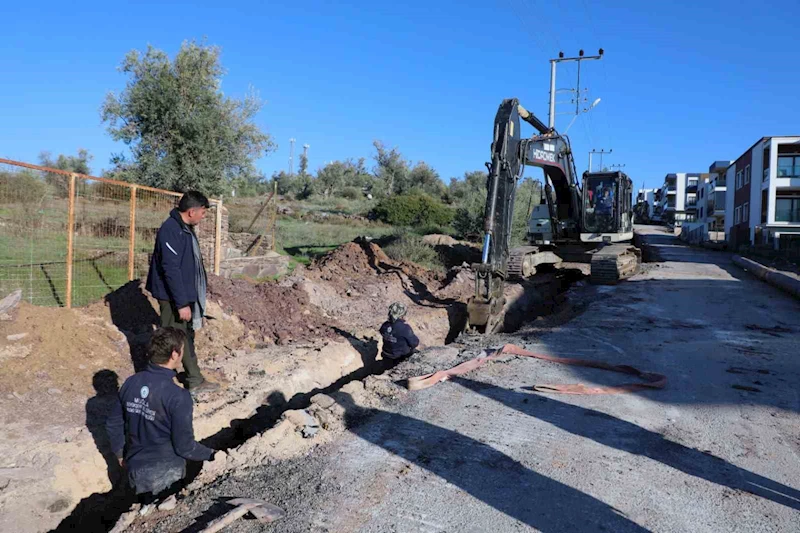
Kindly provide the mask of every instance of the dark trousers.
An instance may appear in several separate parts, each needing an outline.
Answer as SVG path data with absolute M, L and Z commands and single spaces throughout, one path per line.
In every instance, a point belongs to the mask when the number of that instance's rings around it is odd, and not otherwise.
M 190 389 L 203 383 L 204 378 L 198 365 L 197 357 L 194 344 L 194 338 L 195 334 L 191 321 L 187 322 L 180 321 L 177 308 L 169 301 L 159 300 L 161 327 L 171 327 L 182 330 L 186 333 L 186 340 L 182 365 L 186 374 L 185 384 Z

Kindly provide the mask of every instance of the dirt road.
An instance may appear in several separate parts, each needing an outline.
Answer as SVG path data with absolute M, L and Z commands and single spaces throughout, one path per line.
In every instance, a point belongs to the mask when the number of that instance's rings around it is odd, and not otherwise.
M 627 364 L 668 375 L 667 389 L 615 396 L 558 396 L 531 392 L 528 387 L 537 383 L 618 383 L 627 379 L 600 371 L 518 359 L 491 365 L 459 379 L 406 395 L 350 420 L 349 430 L 338 439 L 301 458 L 239 472 L 192 495 L 180 506 L 181 512 L 157 523 L 156 531 L 198 531 L 227 507 L 220 502 L 229 497 L 250 496 L 265 498 L 288 509 L 288 517 L 273 526 L 260 526 L 254 521 L 239 521 L 229 531 L 378 531 L 477 531 L 612 532 L 641 531 L 743 532 L 800 530 L 800 402 L 797 389 L 800 303 L 730 265 L 727 255 L 687 248 L 657 228 L 639 228 L 647 243 L 655 247 L 664 262 L 648 264 L 641 275 L 615 287 L 580 286 L 571 291 L 570 302 L 582 312 L 564 324 L 525 328 L 505 339 L 537 351 Z

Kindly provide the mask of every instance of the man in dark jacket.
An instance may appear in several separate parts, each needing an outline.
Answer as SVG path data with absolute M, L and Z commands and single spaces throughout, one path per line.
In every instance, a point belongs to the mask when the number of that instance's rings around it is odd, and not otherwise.
M 177 208 L 172 210 L 169 217 L 162 225 L 158 232 L 145 288 L 159 301 L 161 326 L 178 328 L 186 333 L 183 367 L 186 374 L 185 384 L 193 395 L 218 389 L 220 385 L 205 380 L 199 368 L 194 343 L 195 331 L 201 328 L 206 304 L 206 293 L 207 279 L 199 244 L 193 228 L 204 218 L 209 205 L 208 199 L 200 192 L 190 191 L 182 195 Z
M 177 385 L 173 380 L 176 375 L 176 368 L 181 364 L 186 336 L 184 332 L 175 328 L 161 328 L 155 332 L 148 345 L 149 365 L 145 370 L 137 373 L 127 379 L 119 391 L 119 402 L 114 402 L 106 424 L 112 450 L 120 462 L 128 471 L 128 480 L 142 503 L 148 505 L 155 499 L 178 490 L 186 472 L 186 460 L 199 461 L 211 461 L 215 451 L 195 441 L 193 431 L 193 402 L 189 392 Z
M 382 356 L 388 359 L 398 360 L 411 354 L 419 345 L 419 340 L 410 326 L 403 319 L 407 311 L 406 306 L 398 302 L 390 304 L 388 320 L 381 327 L 379 331 L 383 338 Z

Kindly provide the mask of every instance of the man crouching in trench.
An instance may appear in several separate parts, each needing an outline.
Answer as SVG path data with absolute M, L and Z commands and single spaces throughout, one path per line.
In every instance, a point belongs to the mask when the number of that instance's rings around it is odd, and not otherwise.
M 175 383 L 176 370 L 181 364 L 186 337 L 183 331 L 173 328 L 162 328 L 155 331 L 148 345 L 149 364 L 146 369 L 128 378 L 120 389 L 119 400 L 112 407 L 106 426 L 112 448 L 121 465 L 127 469 L 130 486 L 134 489 L 139 503 L 149 508 L 156 501 L 173 495 L 181 489 L 186 472 L 186 461 L 211 461 L 216 451 L 197 442 L 193 433 L 193 404 L 190 392 Z

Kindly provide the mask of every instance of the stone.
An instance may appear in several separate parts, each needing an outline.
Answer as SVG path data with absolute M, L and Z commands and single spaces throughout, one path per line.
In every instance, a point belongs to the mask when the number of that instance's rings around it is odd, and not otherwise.
M 177 500 L 175 495 L 171 495 L 158 505 L 158 511 L 170 511 L 176 508 L 177 504 Z
M 324 409 L 327 409 L 337 402 L 333 398 L 325 394 L 320 393 L 315 395 L 311 398 L 311 402 L 316 405 Z
M 9 294 L 0 301 L 0 314 L 5 314 L 14 309 L 18 305 L 21 300 L 22 296 L 22 289 L 17 289 Z
M 8 341 L 17 341 L 23 339 L 28 336 L 28 333 L 18 333 L 20 334 L 16 334 L 8 335 L 6 337 Z
M 58 395 L 62 394 L 62 391 L 60 389 L 56 388 L 51 388 L 46 392 L 51 395 Z

